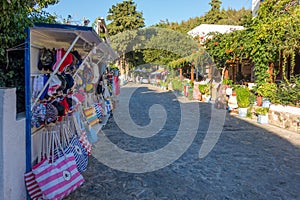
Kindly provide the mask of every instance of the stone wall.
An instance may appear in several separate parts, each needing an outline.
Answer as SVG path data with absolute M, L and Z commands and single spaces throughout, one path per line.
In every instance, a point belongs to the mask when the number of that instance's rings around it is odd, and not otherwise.
M 276 105 L 272 105 L 270 106 L 269 115 L 269 124 L 274 125 L 279 127 L 284 128 L 288 130 L 300 133 L 300 108 L 296 107 L 288 106 Z

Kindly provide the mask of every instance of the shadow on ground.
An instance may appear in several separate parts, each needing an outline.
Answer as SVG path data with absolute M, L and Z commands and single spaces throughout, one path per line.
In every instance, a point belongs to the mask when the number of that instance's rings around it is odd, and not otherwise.
M 65 199 L 87 200 L 100 199 L 106 200 L 152 199 L 192 199 L 300 199 L 300 147 L 294 145 L 270 131 L 264 129 L 253 124 L 235 117 L 227 115 L 221 136 L 213 150 L 203 159 L 198 158 L 199 149 L 206 134 L 211 116 L 211 104 L 199 103 L 200 113 L 200 121 L 197 135 L 189 149 L 177 161 L 163 169 L 149 173 L 139 174 L 132 174 L 114 170 L 104 165 L 92 156 L 89 159 L 88 170 L 82 174 L 87 182 Z M 123 133 L 114 122 L 113 118 L 110 119 L 104 130 L 108 138 L 119 147 L 127 151 L 140 152 L 154 151 L 164 146 L 174 138 L 180 122 L 179 103 L 175 101 L 176 97 L 172 92 L 159 93 L 146 87 L 141 87 L 136 90 L 129 105 L 132 119 L 139 125 L 147 125 L 150 120 L 148 114 L 149 107 L 154 103 L 158 103 L 164 106 L 167 112 L 168 116 L 165 126 L 157 135 L 147 139 L 140 139 L 129 136 Z M 122 88 L 122 92 L 126 92 L 126 88 Z

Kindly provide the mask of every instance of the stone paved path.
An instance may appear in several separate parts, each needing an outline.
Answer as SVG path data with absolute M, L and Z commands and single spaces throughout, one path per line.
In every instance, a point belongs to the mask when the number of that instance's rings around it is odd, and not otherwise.
M 129 173 L 115 170 L 105 165 L 97 159 L 98 148 L 101 142 L 95 144 L 94 156 L 90 156 L 88 170 L 83 174 L 87 182 L 65 199 L 80 200 L 129 200 L 133 199 L 148 200 L 172 200 L 225 199 L 300 199 L 300 134 L 293 133 L 267 125 L 261 126 L 256 123 L 233 116 L 227 114 L 222 133 L 217 143 L 211 152 L 204 159 L 199 159 L 198 153 L 207 131 L 209 122 L 211 118 L 211 104 L 197 103 L 200 109 L 200 120 L 198 132 L 190 147 L 180 158 L 170 165 L 157 171 L 145 173 Z M 123 133 L 111 117 L 104 130 L 105 135 L 117 146 L 127 151 L 143 153 L 151 152 L 164 147 L 174 138 L 179 127 L 181 116 L 179 110 L 180 105 L 172 92 L 157 92 L 144 86 L 135 91 L 130 101 L 130 113 L 134 122 L 139 125 L 146 126 L 150 121 L 148 114 L 149 107 L 153 104 L 159 104 L 165 107 L 168 116 L 164 127 L 159 133 L 150 138 L 136 138 Z M 126 86 L 121 90 L 126 93 Z

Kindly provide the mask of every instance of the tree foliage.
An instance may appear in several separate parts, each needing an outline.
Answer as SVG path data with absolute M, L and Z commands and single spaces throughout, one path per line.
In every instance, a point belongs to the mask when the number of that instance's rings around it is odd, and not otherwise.
M 108 25 L 109 32 L 112 36 L 113 35 L 123 32 L 127 30 L 133 30 L 144 27 L 145 25 L 143 16 L 142 12 L 138 12 L 136 4 L 131 0 L 127 0 L 112 6 L 109 10 L 108 14 L 106 19 L 110 22 Z
M 300 39 L 300 30 L 299 26 L 300 22 L 300 8 L 297 1 L 283 0 L 279 1 L 275 0 L 265 0 L 260 6 L 257 17 L 252 20 L 247 19 L 247 25 L 245 30 L 233 32 L 229 34 L 220 34 L 213 37 L 213 39 L 206 42 L 207 49 L 214 58 L 215 62 L 218 63 L 221 68 L 227 61 L 231 61 L 236 59 L 247 58 L 251 60 L 255 65 L 255 69 L 256 83 L 259 85 L 272 81 L 268 70 L 271 63 L 279 62 L 280 58 L 283 58 L 283 66 L 281 71 L 285 77 L 286 71 L 285 66 L 290 59 L 291 61 L 291 75 L 293 70 L 295 54 L 295 52 L 299 51 Z M 275 73 L 279 73 L 279 69 L 276 70 Z M 283 78 L 287 81 L 286 77 Z
M 216 24 L 222 19 L 221 12 L 220 8 L 221 8 L 222 1 L 220 0 L 210 0 L 212 1 L 208 4 L 211 6 L 211 9 L 205 14 L 204 23 L 209 24 Z
M 239 25 L 248 26 L 249 22 L 250 21 L 252 17 L 251 10 L 243 8 L 239 10 L 232 9 L 230 8 L 227 10 L 221 9 L 223 10 L 214 10 L 217 8 L 210 8 L 212 9 L 202 16 L 195 17 L 179 23 L 175 22 L 169 22 L 168 19 L 162 20 L 157 24 L 153 26 L 158 27 L 172 29 L 172 30 L 185 34 L 192 29 L 204 23 L 210 23 L 228 25 Z M 217 13 L 218 19 L 217 21 L 216 16 L 216 15 L 211 13 Z
M 144 52 L 144 57 L 146 62 L 150 62 L 158 64 L 162 64 L 165 65 L 174 60 L 190 55 L 190 53 L 197 50 L 197 43 L 190 37 L 172 30 L 166 29 L 150 28 L 154 32 L 148 40 L 147 39 L 146 49 Z
M 47 13 L 45 13 L 42 9 L 50 5 L 58 3 L 58 0 L 40 0 L 36 1 L 32 0 L 1 0 L 0 13 L 0 45 L 1 43 L 0 52 L 0 87 L 16 87 L 18 100 L 24 100 L 24 46 L 24 42 L 26 35 L 25 29 L 31 25 L 36 22 L 55 22 L 55 18 Z M 13 49 L 11 48 L 17 46 L 20 48 Z M 17 110 L 20 111 L 21 107 Z
M 154 27 L 147 28 L 137 30 L 126 31 L 111 37 L 112 41 L 111 45 L 119 54 L 126 53 L 126 58 L 128 62 L 135 64 L 139 61 L 135 60 L 137 59 L 131 60 L 135 57 L 140 59 L 142 53 L 144 63 L 152 63 L 165 65 L 172 61 L 181 57 L 188 56 L 192 51 L 197 49 L 197 45 L 195 41 L 190 37 L 169 29 L 165 29 Z M 134 55 L 130 55 L 131 51 Z

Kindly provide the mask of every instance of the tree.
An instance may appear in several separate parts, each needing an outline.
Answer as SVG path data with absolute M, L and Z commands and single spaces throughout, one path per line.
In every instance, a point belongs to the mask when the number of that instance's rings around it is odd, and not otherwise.
M 58 0 L 24 0 L 20 1 L 16 0 L 2 0 L 0 8 L 0 78 L 0 87 L 17 87 L 17 97 L 19 101 L 24 101 L 24 42 L 26 35 L 25 28 L 30 26 L 36 22 L 55 22 L 55 18 L 42 10 L 42 9 L 59 2 Z M 18 112 L 24 110 L 24 105 L 20 105 L 23 103 L 18 103 Z M 20 48 L 12 49 L 10 48 L 17 46 Z
M 107 20 L 111 22 L 108 24 L 108 28 L 110 35 L 114 35 L 127 30 L 134 30 L 139 28 L 143 28 L 145 25 L 143 16 L 142 12 L 138 12 L 136 9 L 137 7 L 135 3 L 131 0 L 126 0 L 128 1 L 124 1 L 121 3 L 117 3 L 117 5 L 113 5 L 108 11 Z
M 208 4 L 210 4 L 211 8 L 208 13 L 205 14 L 205 18 L 204 22 L 208 24 L 215 24 L 221 20 L 222 19 L 221 10 L 220 12 L 221 4 L 222 4 L 221 0 L 210 0 L 212 1 Z
M 108 14 L 106 19 L 111 22 L 107 25 L 108 31 L 110 35 L 114 36 L 114 35 L 118 34 L 118 37 L 111 37 L 112 42 L 116 48 L 114 49 L 121 54 L 120 59 L 122 62 L 122 68 L 125 69 L 125 73 L 128 73 L 128 68 L 126 71 L 126 58 L 134 58 L 136 53 L 134 50 L 130 51 L 126 50 L 131 48 L 130 41 L 137 41 L 132 39 L 136 37 L 135 33 L 134 31 L 145 26 L 144 20 L 142 12 L 138 12 L 136 9 L 137 7 L 135 3 L 131 0 L 127 0 L 112 6 L 109 10 Z
M 147 34 L 148 38 L 146 38 L 146 43 L 144 53 L 144 58 L 146 62 L 151 63 L 166 65 L 172 61 L 176 60 L 180 58 L 185 57 L 191 54 L 192 52 L 197 50 L 197 44 L 191 37 L 172 30 L 167 29 L 155 28 L 150 28 L 146 30 L 153 34 Z
M 205 15 L 192 18 L 189 19 L 185 21 L 181 21 L 180 23 L 174 22 L 170 22 L 166 19 L 167 20 L 161 20 L 158 24 L 154 25 L 154 27 L 165 28 L 169 29 L 185 34 L 192 29 L 198 26 L 203 23 L 208 23 L 232 25 L 237 25 L 248 26 L 250 18 L 251 20 L 252 18 L 252 14 L 251 10 L 243 8 L 239 10 L 232 9 L 230 8 L 227 10 L 222 9 L 220 12 L 219 8 L 220 10 L 220 5 L 215 5 L 215 2 L 212 3 L 214 4 L 210 3 L 213 7 L 210 11 L 205 14 Z M 216 14 L 215 13 L 220 16 L 216 18 L 215 19 Z
M 222 19 L 220 19 L 217 23 L 217 24 L 236 25 L 240 25 L 244 26 L 247 22 L 249 18 L 252 18 L 252 14 L 251 10 L 243 8 L 239 10 L 237 10 L 229 8 L 230 9 L 226 10 L 222 9 L 221 14 L 222 12 Z

